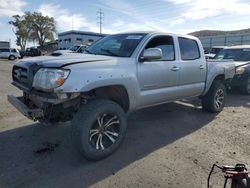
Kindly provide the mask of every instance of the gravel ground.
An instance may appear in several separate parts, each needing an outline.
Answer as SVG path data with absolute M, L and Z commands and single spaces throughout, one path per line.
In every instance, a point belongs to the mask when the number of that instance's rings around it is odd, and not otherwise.
M 7 101 L 7 94 L 21 95 L 20 91 L 10 84 L 11 80 L 11 70 L 13 62 L 1 59 L 0 64 L 0 187 L 54 187 L 105 187 L 146 187 L 178 187 L 197 188 L 206 187 L 208 174 L 213 163 L 228 164 L 245 163 L 250 169 L 250 97 L 234 93 L 228 95 L 227 104 L 223 112 L 219 114 L 210 114 L 202 111 L 198 100 L 186 100 L 141 110 L 128 115 L 128 129 L 126 138 L 119 150 L 111 156 L 101 161 L 95 162 L 88 162 L 77 153 L 71 144 L 69 123 L 64 123 L 51 126 L 45 126 L 27 119 L 14 109 Z M 223 187 L 223 177 L 217 170 L 212 177 L 212 187 Z

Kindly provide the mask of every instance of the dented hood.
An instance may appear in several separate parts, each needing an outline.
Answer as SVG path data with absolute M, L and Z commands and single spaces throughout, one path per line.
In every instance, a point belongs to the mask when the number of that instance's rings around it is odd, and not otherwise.
M 117 57 L 105 56 L 101 55 L 85 54 L 80 54 L 72 53 L 72 54 L 65 56 L 43 56 L 30 58 L 26 58 L 18 61 L 16 64 L 17 65 L 23 67 L 28 67 L 36 65 L 40 67 L 56 68 L 60 68 L 65 66 L 74 64 L 87 63 L 103 61 L 108 61 L 114 59 L 118 58 Z

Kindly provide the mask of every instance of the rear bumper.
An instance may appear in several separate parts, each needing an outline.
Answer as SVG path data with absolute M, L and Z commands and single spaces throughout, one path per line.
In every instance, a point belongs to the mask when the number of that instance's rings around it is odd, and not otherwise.
M 44 113 L 42 109 L 38 108 L 32 108 L 32 109 L 27 106 L 23 101 L 23 97 L 16 97 L 12 95 L 8 95 L 8 101 L 20 112 L 25 116 L 30 119 L 33 120 L 38 120 L 36 119 L 44 117 Z

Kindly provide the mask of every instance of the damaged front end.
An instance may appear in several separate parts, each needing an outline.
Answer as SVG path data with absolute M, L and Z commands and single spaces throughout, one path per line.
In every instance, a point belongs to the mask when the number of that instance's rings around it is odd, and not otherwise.
M 80 93 L 57 93 L 53 92 L 55 88 L 61 86 L 67 78 L 69 74 L 69 70 L 60 69 L 56 68 L 44 68 L 40 65 L 36 64 L 27 64 L 14 65 L 12 72 L 13 85 L 17 87 L 24 92 L 22 97 L 16 97 L 12 95 L 8 95 L 8 101 L 18 110 L 26 117 L 35 121 L 37 120 L 41 122 L 52 123 L 71 120 L 74 112 L 78 109 L 80 102 Z

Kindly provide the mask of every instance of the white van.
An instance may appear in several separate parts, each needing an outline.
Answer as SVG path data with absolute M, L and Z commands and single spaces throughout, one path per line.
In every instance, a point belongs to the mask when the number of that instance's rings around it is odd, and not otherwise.
M 18 58 L 20 58 L 20 54 L 18 50 L 14 48 L 0 48 L 0 58 L 6 58 L 4 59 L 14 60 Z

